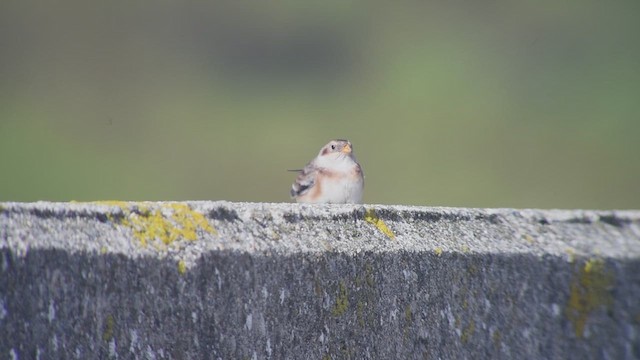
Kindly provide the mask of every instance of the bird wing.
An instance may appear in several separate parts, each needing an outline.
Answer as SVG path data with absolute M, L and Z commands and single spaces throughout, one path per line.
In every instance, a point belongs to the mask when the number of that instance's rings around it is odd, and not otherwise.
M 299 170 L 299 174 L 292 185 L 290 193 L 291 197 L 295 198 L 302 195 L 311 189 L 315 185 L 318 172 L 317 168 L 312 163 L 308 163 L 302 170 Z

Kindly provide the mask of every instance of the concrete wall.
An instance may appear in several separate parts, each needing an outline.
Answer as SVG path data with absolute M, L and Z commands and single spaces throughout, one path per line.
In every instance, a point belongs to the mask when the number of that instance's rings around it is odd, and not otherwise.
M 466 209 L 389 206 L 304 206 L 293 204 L 232 203 L 222 202 L 154 203 L 105 202 L 101 203 L 0 203 L 0 359 L 103 358 L 174 359 L 254 359 L 531 358 L 573 358 L 640 359 L 640 211 L 548 211 L 501 209 Z

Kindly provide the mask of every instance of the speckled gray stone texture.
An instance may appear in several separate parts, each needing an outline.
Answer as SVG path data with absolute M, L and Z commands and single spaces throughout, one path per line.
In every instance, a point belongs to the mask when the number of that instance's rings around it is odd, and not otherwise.
M 89 359 L 93 358 L 146 359 L 409 359 L 548 358 L 640 359 L 640 211 L 587 211 L 438 208 L 371 205 L 313 205 L 213 202 L 159 203 L 42 203 L 0 203 L 0 359 Z M 215 231 L 187 224 L 176 214 L 185 209 L 201 215 Z M 195 239 L 167 236 L 175 229 L 193 231 Z M 395 235 L 384 234 L 384 225 Z

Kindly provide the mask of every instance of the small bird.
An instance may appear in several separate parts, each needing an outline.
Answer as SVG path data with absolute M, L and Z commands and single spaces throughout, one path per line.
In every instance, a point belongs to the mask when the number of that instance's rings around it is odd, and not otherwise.
M 361 166 L 354 157 L 352 144 L 347 140 L 338 139 L 331 141 L 322 148 L 316 157 L 301 170 L 291 170 L 300 172 L 291 187 L 290 195 L 299 203 L 361 203 L 364 189 L 364 176 Z

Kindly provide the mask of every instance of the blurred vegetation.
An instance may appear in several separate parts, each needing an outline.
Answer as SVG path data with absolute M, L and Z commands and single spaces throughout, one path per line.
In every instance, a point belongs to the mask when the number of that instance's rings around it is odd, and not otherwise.
M 152 3 L 122 1 L 88 2 L 68 0 L 61 2 L 3 1 L 0 10 L 0 201 L 69 200 L 178 200 L 289 201 L 288 190 L 295 175 L 284 170 L 304 166 L 330 138 L 350 138 L 366 175 L 365 203 L 490 207 L 595 208 L 640 208 L 640 20 L 639 1 L 530 1 L 342 2 L 187 2 L 159 1 Z

